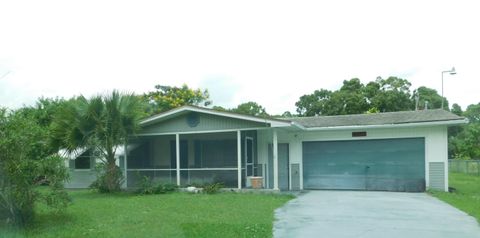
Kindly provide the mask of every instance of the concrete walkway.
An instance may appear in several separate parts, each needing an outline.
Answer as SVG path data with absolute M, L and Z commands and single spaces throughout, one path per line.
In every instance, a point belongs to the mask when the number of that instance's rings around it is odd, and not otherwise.
M 480 227 L 474 218 L 459 210 L 425 193 L 366 192 L 348 191 L 310 191 L 287 203 L 284 207 L 277 209 L 275 213 L 276 221 L 274 225 L 274 237 L 307 237 L 358 238 L 365 237 L 372 238 L 399 237 L 439 238 L 443 237 L 480 238 Z

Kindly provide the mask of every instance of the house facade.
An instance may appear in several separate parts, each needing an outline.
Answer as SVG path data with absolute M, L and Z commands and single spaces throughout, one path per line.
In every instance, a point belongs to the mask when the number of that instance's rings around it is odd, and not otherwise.
M 262 118 L 190 106 L 184 106 L 146 119 L 141 122 L 141 131 L 136 135 L 132 135 L 127 146 L 118 150 L 118 163 L 125 176 L 125 187 L 130 188 L 137 187 L 142 177 L 146 176 L 160 183 L 172 183 L 183 186 L 220 182 L 229 188 L 242 189 L 251 187 L 250 178 L 263 177 L 263 189 L 282 190 L 333 189 L 421 192 L 429 188 L 448 191 L 448 158 L 447 127 L 464 123 L 465 119 L 443 110 L 436 110 L 316 117 L 282 119 Z M 92 175 L 91 167 L 75 160 L 69 162 L 73 179 L 66 187 L 84 187 Z M 83 166 L 83 170 L 75 168 L 76 164 Z M 94 164 L 96 160 L 90 157 L 90 163 Z

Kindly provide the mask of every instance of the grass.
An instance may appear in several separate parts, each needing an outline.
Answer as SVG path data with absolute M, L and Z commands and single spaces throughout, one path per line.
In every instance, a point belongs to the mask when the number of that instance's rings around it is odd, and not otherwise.
M 290 200 L 293 196 L 279 195 L 251 194 L 223 193 L 212 195 L 178 193 L 142 196 L 124 193 L 118 194 L 100 194 L 90 191 L 84 190 L 82 191 L 72 191 L 73 204 L 68 208 L 66 214 L 53 214 L 43 207 L 37 207 L 37 214 L 34 224 L 19 235 L 27 237 L 271 237 L 274 217 L 274 210 Z
M 434 191 L 430 191 L 432 195 L 442 200 L 476 218 L 480 223 L 480 177 L 476 176 L 458 173 L 449 173 L 449 186 L 455 188 L 455 191 L 450 193 L 444 192 Z

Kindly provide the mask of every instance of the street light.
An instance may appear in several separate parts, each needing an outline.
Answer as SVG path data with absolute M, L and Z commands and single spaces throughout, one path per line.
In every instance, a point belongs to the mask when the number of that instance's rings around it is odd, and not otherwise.
M 444 73 L 449 73 L 451 75 L 455 75 L 456 73 L 455 67 L 454 68 L 453 66 L 451 70 L 443 71 L 442 72 L 442 96 L 441 109 L 444 109 L 444 93 L 443 86 L 444 82 L 443 84 L 443 79 Z

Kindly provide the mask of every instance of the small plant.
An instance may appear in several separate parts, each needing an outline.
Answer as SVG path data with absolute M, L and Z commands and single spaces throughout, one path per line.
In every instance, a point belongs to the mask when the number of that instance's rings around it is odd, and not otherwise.
M 153 182 L 151 178 L 147 176 L 143 176 L 140 181 L 139 184 L 139 188 L 137 191 L 137 193 L 146 195 L 149 194 L 153 194 L 157 191 L 158 187 L 156 189 Z
M 139 188 L 137 191 L 137 193 L 145 195 L 152 194 L 164 194 L 174 192 L 178 189 L 178 186 L 174 184 L 155 184 L 152 179 L 147 176 L 143 176 L 140 181 L 139 184 Z
M 166 192 L 165 188 L 163 184 L 158 184 L 156 187 L 155 185 L 154 194 L 165 194 Z
M 207 193 L 208 194 L 213 194 L 218 193 L 220 189 L 224 187 L 225 186 L 221 183 L 220 183 L 216 182 L 218 183 L 213 183 L 204 185 L 203 188 L 203 192 Z
M 174 184 L 168 183 L 170 184 L 164 184 L 163 187 L 166 193 L 173 192 L 175 192 L 178 188 L 179 187 L 175 184 Z
M 154 194 L 162 194 L 174 192 L 177 190 L 178 186 L 174 184 L 158 184 L 155 188 Z

